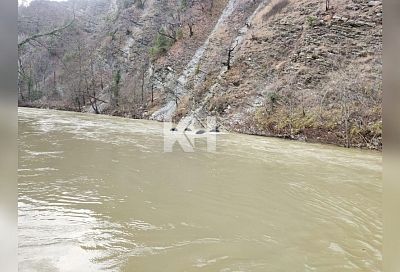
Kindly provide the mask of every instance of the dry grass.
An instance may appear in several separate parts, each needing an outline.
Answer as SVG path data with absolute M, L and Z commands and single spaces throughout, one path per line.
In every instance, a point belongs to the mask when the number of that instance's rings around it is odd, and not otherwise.
M 178 103 L 178 107 L 176 112 L 173 117 L 173 121 L 178 121 L 182 118 L 188 114 L 190 105 L 190 96 L 185 96 L 180 99 L 180 103 Z
M 290 1 L 288 0 L 281 0 L 273 5 L 271 9 L 264 15 L 264 20 L 267 20 L 271 17 L 278 13 L 290 3 Z

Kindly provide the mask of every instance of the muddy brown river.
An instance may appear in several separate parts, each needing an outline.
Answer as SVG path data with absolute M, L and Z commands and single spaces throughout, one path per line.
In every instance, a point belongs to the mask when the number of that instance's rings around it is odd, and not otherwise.
M 193 152 L 185 152 L 176 144 L 172 152 L 164 152 L 163 124 L 155 122 L 59 111 L 19 108 L 19 178 L 18 182 L 19 271 L 61 272 L 119 271 L 173 272 L 184 271 L 382 271 L 382 158 L 381 153 L 253 136 L 223 133 L 217 135 L 216 152 L 207 152 L 205 139 L 198 139 Z

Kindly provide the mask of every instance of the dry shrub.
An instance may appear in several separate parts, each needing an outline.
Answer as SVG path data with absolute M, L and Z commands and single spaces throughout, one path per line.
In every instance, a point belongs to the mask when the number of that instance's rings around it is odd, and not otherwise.
M 223 114 L 226 109 L 227 109 L 229 105 L 234 105 L 236 100 L 237 100 L 234 95 L 225 95 L 223 96 L 216 96 L 210 99 L 208 106 L 208 110 L 211 112 L 215 111 L 216 112 L 220 114 Z
M 185 96 L 180 99 L 180 103 L 178 103 L 178 107 L 177 110 L 174 115 L 173 118 L 174 121 L 179 121 L 179 120 L 187 115 L 189 111 L 190 98 L 189 96 Z
M 216 79 L 216 75 L 210 73 L 206 76 L 205 80 L 200 88 L 196 89 L 198 90 L 194 93 L 194 100 L 197 102 L 201 101 L 204 97 L 210 90 L 215 83 Z

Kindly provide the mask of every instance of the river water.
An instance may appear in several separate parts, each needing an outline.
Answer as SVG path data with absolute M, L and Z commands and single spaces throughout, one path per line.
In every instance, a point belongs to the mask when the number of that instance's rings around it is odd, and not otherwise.
M 205 139 L 197 139 L 194 153 L 183 152 L 177 144 L 172 152 L 164 152 L 163 127 L 161 123 L 78 113 L 20 108 L 18 112 L 19 120 L 19 202 L 19 271 L 69 271 L 73 272 L 90 271 L 286 271 L 382 271 L 382 158 L 380 153 L 236 134 L 218 134 L 216 152 L 207 152 Z

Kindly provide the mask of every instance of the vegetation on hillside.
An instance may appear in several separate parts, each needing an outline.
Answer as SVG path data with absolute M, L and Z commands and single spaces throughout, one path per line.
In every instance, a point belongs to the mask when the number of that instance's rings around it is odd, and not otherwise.
M 279 0 L 266 1 L 246 0 L 239 3 L 227 0 L 160 0 L 92 0 L 57 2 L 35 0 L 28 6 L 19 8 L 18 17 L 19 44 L 18 76 L 19 105 L 53 108 L 119 115 L 138 118 L 146 118 L 172 100 L 176 102 L 177 110 L 173 119 L 177 121 L 195 111 L 201 116 L 215 115 L 225 129 L 246 133 L 337 144 L 348 147 L 353 146 L 382 149 L 382 1 L 363 2 L 359 1 Z M 186 76 L 184 86 L 177 80 L 182 75 Z M 201 55 L 191 63 L 196 53 Z

